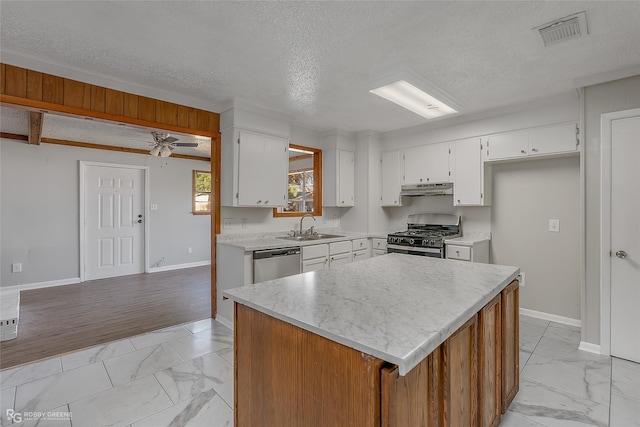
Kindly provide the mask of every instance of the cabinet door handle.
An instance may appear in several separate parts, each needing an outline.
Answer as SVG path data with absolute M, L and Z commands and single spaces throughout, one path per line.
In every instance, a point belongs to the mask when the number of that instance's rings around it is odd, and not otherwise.
M 261 202 L 263 201 L 259 200 L 258 199 L 257 204 L 261 204 Z
M 459 204 L 461 203 L 459 198 L 457 201 L 458 205 Z
M 534 152 L 538 152 L 538 149 L 536 148 L 532 148 L 531 151 Z
M 267 200 L 263 203 L 266 204 L 270 203 L 269 202 L 269 200 Z
M 340 203 L 344 204 L 346 202 L 344 200 Z
M 526 154 L 526 151 L 525 150 L 521 150 L 522 155 L 523 154 Z
M 394 204 L 397 204 L 397 202 L 398 201 L 394 200 Z

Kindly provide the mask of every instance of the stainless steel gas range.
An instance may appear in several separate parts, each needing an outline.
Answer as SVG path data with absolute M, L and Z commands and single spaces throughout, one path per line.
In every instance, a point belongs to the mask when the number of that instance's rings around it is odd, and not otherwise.
M 444 241 L 445 239 L 458 237 L 461 235 L 461 217 L 456 215 L 444 214 L 414 214 L 408 216 L 408 230 L 389 234 L 387 238 L 387 253 L 400 253 L 441 258 L 446 258 Z

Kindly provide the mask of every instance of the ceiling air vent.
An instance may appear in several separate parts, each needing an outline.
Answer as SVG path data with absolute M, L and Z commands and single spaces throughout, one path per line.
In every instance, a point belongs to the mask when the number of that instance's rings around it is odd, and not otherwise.
M 537 27 L 533 29 L 538 31 L 543 41 L 545 47 L 572 39 L 577 38 L 588 34 L 586 22 L 586 12 L 581 12 L 549 23 Z

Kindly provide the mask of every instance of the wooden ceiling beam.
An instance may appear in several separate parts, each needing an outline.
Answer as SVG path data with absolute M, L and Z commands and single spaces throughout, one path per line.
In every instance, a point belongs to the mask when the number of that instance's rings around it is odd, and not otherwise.
M 29 144 L 36 145 L 40 145 L 41 140 L 42 136 L 43 118 L 44 114 L 41 112 L 29 111 L 29 129 L 28 140 Z
M 71 146 L 83 148 L 97 149 L 130 153 L 135 154 L 150 155 L 148 150 L 125 147 L 121 147 L 106 145 L 64 140 L 44 137 L 46 138 L 41 138 L 41 142 L 51 144 Z M 172 153 L 170 157 L 192 160 L 205 161 L 210 161 L 212 158 L 199 156 L 185 155 L 176 153 Z M 7 133 L 0 133 L 0 138 L 4 138 L 22 141 L 27 141 L 30 139 L 27 136 L 23 135 Z M 216 141 L 215 138 L 212 143 Z

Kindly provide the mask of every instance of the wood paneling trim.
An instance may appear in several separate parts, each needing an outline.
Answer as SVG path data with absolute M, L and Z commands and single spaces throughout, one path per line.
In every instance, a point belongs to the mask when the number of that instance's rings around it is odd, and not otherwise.
M 105 88 L 97 86 L 91 85 L 91 103 L 90 110 L 97 112 L 106 112 L 105 107 L 106 99 Z
M 138 96 L 125 93 L 124 96 L 124 108 L 123 115 L 128 118 L 133 119 L 138 119 L 138 100 L 139 100 Z
M 110 151 L 124 152 L 129 153 L 136 154 L 149 155 L 149 150 L 144 150 L 125 147 L 120 147 L 98 144 L 89 143 L 48 138 L 41 138 L 41 142 L 50 144 L 71 146 L 83 148 L 98 149 Z M 207 161 L 211 161 L 211 159 L 207 157 L 203 157 L 177 154 L 178 153 L 173 153 L 171 157 L 190 160 Z M 7 133 L 0 133 L 0 137 L 10 139 L 21 141 L 29 141 L 29 136 Z
M 43 119 L 44 114 L 40 112 L 29 111 L 29 131 L 28 140 L 29 144 L 40 145 L 42 135 Z
M 109 89 L 105 89 L 105 113 L 117 116 L 124 116 L 124 92 Z
M 58 108 L 63 108 L 64 100 L 64 79 L 60 77 L 54 76 L 47 74 L 43 74 L 43 83 L 42 102 L 61 106 Z M 16 104 L 21 105 L 20 102 Z M 52 109 L 56 109 L 55 107 Z
M 87 111 L 72 113 L 77 115 L 95 117 L 94 113 L 106 113 L 114 117 L 108 120 L 131 123 L 122 117 L 136 119 L 153 124 L 149 127 L 175 131 L 174 127 L 189 129 L 189 133 L 207 136 L 219 133 L 219 114 L 190 107 L 180 106 L 174 103 L 116 91 L 78 81 L 50 75 L 5 64 L 0 64 L 2 71 L 1 94 L 12 96 L 25 101 L 40 101 L 58 105 L 45 108 L 46 110 L 65 112 L 58 107 L 71 107 Z M 28 102 L 21 103 L 14 100 L 11 104 L 30 107 Z
M 8 65 L 6 65 L 5 76 L 5 92 L 7 95 L 21 97 L 23 98 L 26 97 L 27 91 L 27 71 L 26 69 Z
M 42 73 L 36 72 L 35 71 L 27 70 L 27 88 L 26 97 L 30 99 L 38 100 L 42 100 L 43 84 L 43 78 Z
M 175 126 L 165 125 L 132 118 L 116 116 L 109 114 L 60 105 L 55 105 L 42 101 L 29 100 L 22 98 L 18 98 L 6 95 L 0 95 L 0 103 L 40 110 L 53 111 L 74 116 L 91 117 L 103 120 L 126 123 L 155 129 L 159 129 L 203 136 L 213 136 L 206 132 L 194 131 L 194 129 L 183 128 Z
M 138 118 L 145 121 L 150 122 L 157 122 L 156 117 L 156 100 L 150 98 L 139 96 L 138 99 Z
M 220 194 L 221 172 L 220 168 L 221 162 L 221 153 L 220 148 L 221 138 L 219 134 L 211 139 L 211 165 L 210 169 L 212 173 L 212 197 L 215 202 L 211 214 L 211 252 L 212 256 L 211 273 L 211 299 L 212 317 L 215 318 L 217 314 L 217 282 L 216 278 L 217 266 L 217 235 L 221 232 L 220 221 Z
M 0 94 L 5 94 L 6 76 L 6 66 L 4 63 L 0 63 Z
M 63 79 L 63 100 L 64 105 L 83 109 L 87 110 L 91 110 L 91 85 L 73 80 Z
M 1 132 L 0 134 L 0 138 L 4 138 L 9 139 L 21 141 L 28 141 L 28 136 L 24 135 L 15 134 L 11 133 Z

